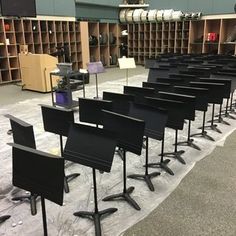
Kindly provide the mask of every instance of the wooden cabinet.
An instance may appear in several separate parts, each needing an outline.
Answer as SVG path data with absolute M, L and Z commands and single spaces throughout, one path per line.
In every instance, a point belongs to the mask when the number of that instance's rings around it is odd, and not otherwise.
M 80 22 L 72 21 L 66 21 L 62 19 L 54 20 L 24 19 L 20 19 L 0 18 L 0 84 L 19 81 L 21 80 L 20 68 L 18 55 L 20 51 L 20 45 L 28 45 L 28 51 L 33 54 L 52 54 L 56 52 L 58 47 L 68 45 L 71 60 L 74 70 L 78 70 L 80 68 L 86 68 L 86 64 L 89 60 L 86 56 L 86 51 L 82 53 L 83 49 L 81 45 Z M 59 63 L 64 60 L 62 56 L 58 56 Z M 88 52 L 88 47 L 85 48 Z

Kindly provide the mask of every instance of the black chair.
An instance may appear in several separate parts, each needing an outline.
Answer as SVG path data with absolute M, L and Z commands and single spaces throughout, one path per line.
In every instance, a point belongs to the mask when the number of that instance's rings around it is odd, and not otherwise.
M 74 114 L 73 110 L 69 109 L 64 109 L 46 105 L 40 105 L 41 107 L 42 116 L 43 120 L 44 130 L 51 133 L 59 135 L 60 141 L 60 150 L 62 158 L 63 156 L 63 148 L 64 150 L 63 143 L 63 136 L 66 137 L 68 136 L 69 129 L 72 123 L 73 125 L 74 121 Z M 67 175 L 65 176 L 64 181 L 64 189 L 67 194 L 69 191 L 69 187 L 68 182 L 69 182 L 74 179 L 80 175 L 79 173 L 72 173 L 74 174 Z
M 160 141 L 163 139 L 168 115 L 166 111 L 145 105 L 136 104 L 132 104 L 130 108 L 130 116 L 145 121 L 145 129 L 144 134 L 146 137 L 146 157 L 145 168 L 145 172 L 143 175 L 139 174 L 132 174 L 127 177 L 140 180 L 144 180 L 148 186 L 151 191 L 154 191 L 154 187 L 152 183 L 151 178 L 152 178 L 157 176 L 161 174 L 159 172 L 155 172 L 149 173 L 148 170 L 148 156 L 149 142 L 149 138 L 155 139 Z
M 214 141 L 214 139 L 208 135 L 206 134 L 205 129 L 208 128 L 209 128 L 214 131 L 221 133 L 222 132 L 218 129 L 216 124 L 214 124 L 214 114 L 215 104 L 222 104 L 223 100 L 224 86 L 224 84 L 217 83 L 213 83 L 195 82 L 190 82 L 190 86 L 195 87 L 204 88 L 208 89 L 209 94 L 208 99 L 208 103 L 212 103 L 213 104 L 212 109 L 212 116 L 211 125 L 209 126 L 205 126 L 205 118 L 206 112 L 204 112 L 203 117 L 203 126 L 201 127 L 202 131 L 203 132 L 191 135 L 192 137 L 197 136 L 205 137 L 206 138 L 212 141 Z
M 180 107 L 179 112 L 180 112 L 185 116 L 183 117 L 189 121 L 188 132 L 189 134 L 191 131 L 191 121 L 194 121 L 195 119 L 195 108 L 196 98 L 195 96 L 180 94 L 175 93 L 159 92 L 158 95 L 160 98 L 172 100 L 180 101 L 184 103 L 184 107 Z M 176 158 L 182 163 L 185 164 L 185 161 L 183 161 L 178 151 L 173 152 L 175 153 L 169 153 L 165 155 L 172 155 Z M 176 134 L 177 135 L 175 144 L 175 148 L 177 151 L 178 139 L 178 128 Z M 200 150 L 200 148 L 192 143 L 192 147 L 193 147 L 196 149 Z
M 34 133 L 33 126 L 11 115 L 8 114 L 4 117 L 9 118 L 11 126 L 13 137 L 13 139 L 14 143 L 18 144 L 35 149 L 36 149 L 36 146 Z M 36 202 L 38 195 L 32 192 L 28 195 L 24 195 L 18 196 L 12 198 L 13 201 L 18 201 L 29 200 L 30 202 L 31 213 L 32 215 L 36 215 L 37 213 Z
M 87 218 L 94 221 L 95 227 L 95 232 L 96 236 L 101 236 L 101 225 L 100 221 L 102 216 L 106 215 L 111 214 L 118 210 L 115 208 L 110 208 L 100 211 L 98 209 L 97 191 L 96 176 L 96 169 L 97 169 L 103 172 L 110 172 L 113 160 L 115 149 L 117 142 L 115 138 L 113 133 L 103 129 L 99 129 L 95 127 L 87 126 L 79 124 L 75 124 L 71 126 L 71 127 L 66 144 L 64 151 L 64 155 L 65 159 L 66 159 L 79 164 L 90 167 L 92 168 L 94 191 L 94 212 L 90 212 L 84 211 L 75 212 L 74 215 L 80 217 Z
M 9 144 L 12 146 L 13 166 L 13 185 L 17 187 L 21 188 L 36 194 L 41 197 L 42 214 L 43 222 L 44 236 L 48 236 L 47 226 L 47 222 L 45 204 L 45 198 L 59 205 L 63 205 L 64 169 L 64 159 L 56 156 L 39 151 L 33 148 L 26 147 L 18 144 Z
M 173 90 L 177 93 L 195 96 L 196 100 L 195 101 L 195 108 L 196 110 L 206 112 L 208 107 L 208 89 L 191 87 L 181 86 L 175 86 Z M 191 123 L 189 121 L 188 135 L 187 140 L 182 142 L 179 142 L 178 145 L 186 145 L 194 148 L 199 150 L 201 149 L 194 144 L 193 143 L 194 139 L 191 139 L 191 132 L 190 127 Z
M 145 125 L 144 121 L 129 117 L 108 111 L 104 111 L 103 120 L 103 125 L 104 129 L 115 133 L 117 138 L 118 142 L 117 146 L 123 149 L 123 193 L 114 194 L 110 196 L 104 198 L 103 201 L 108 201 L 118 199 L 122 199 L 129 203 L 133 207 L 137 210 L 141 209 L 134 199 L 132 199 L 130 195 L 133 191 L 134 187 L 126 188 L 126 152 L 128 151 L 138 155 L 141 155 L 142 146 L 144 133 L 144 129 Z
M 167 110 L 168 113 L 168 117 L 166 126 L 175 130 L 182 130 L 183 129 L 184 121 L 184 115 L 178 111 L 184 107 L 184 103 L 179 101 L 175 101 L 166 99 L 158 98 L 146 98 L 146 104 L 150 106 L 152 106 L 156 108 L 161 108 Z M 166 165 L 170 162 L 169 158 L 164 160 L 164 143 L 165 141 L 164 136 L 162 140 L 161 155 L 160 153 L 161 158 L 160 162 L 154 163 L 149 163 L 148 166 L 151 167 L 159 167 L 161 168 L 171 175 L 174 175 L 173 171 Z M 178 151 L 175 145 L 175 151 L 178 155 L 179 156 L 184 152 L 182 151 Z M 177 132 L 178 135 L 178 131 Z

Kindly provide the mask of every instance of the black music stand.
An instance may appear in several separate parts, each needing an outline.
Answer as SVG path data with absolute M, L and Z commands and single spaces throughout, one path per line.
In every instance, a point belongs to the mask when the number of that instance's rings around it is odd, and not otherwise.
M 41 107 L 43 121 L 44 129 L 45 131 L 53 133 L 59 135 L 60 139 L 60 147 L 61 157 L 63 157 L 63 136 L 67 137 L 68 135 L 69 130 L 70 126 L 74 123 L 74 114 L 73 110 L 69 109 L 64 109 L 46 105 L 40 105 Z M 79 173 L 72 173 L 74 174 L 67 175 L 65 176 L 64 183 L 64 189 L 67 194 L 69 191 L 69 187 L 68 182 L 69 182 L 74 179 L 80 175 Z
M 214 141 L 215 140 L 208 135 L 206 136 L 205 130 L 206 128 L 210 129 L 219 133 L 223 133 L 218 129 L 216 124 L 214 124 L 214 116 L 215 104 L 221 104 L 223 103 L 224 89 L 224 84 L 220 83 L 215 83 L 197 82 L 190 82 L 190 86 L 195 87 L 203 88 L 207 88 L 209 92 L 208 101 L 208 103 L 212 103 L 212 116 L 211 123 L 209 126 L 205 126 L 205 118 L 206 112 L 204 112 L 203 117 L 203 126 L 199 128 L 203 130 L 201 131 L 203 132 L 191 135 L 192 137 L 195 136 L 199 136 L 199 135 L 208 139 L 212 141 Z
M 195 109 L 201 111 L 206 112 L 208 107 L 208 89 L 191 87 L 181 86 L 174 86 L 174 89 L 176 93 L 184 94 L 189 95 L 195 96 L 196 100 L 195 101 Z M 178 145 L 182 145 L 184 146 L 186 145 L 195 149 L 200 150 L 200 148 L 193 143 L 195 139 L 191 139 L 191 132 L 190 128 L 191 124 L 190 122 L 192 122 L 189 120 L 188 136 L 186 141 L 180 142 L 178 142 Z
M 79 118 L 80 122 L 84 122 L 88 123 L 95 124 L 98 129 L 99 124 L 100 125 L 102 125 L 103 117 L 103 113 L 102 111 L 103 109 L 108 110 L 112 110 L 113 105 L 111 101 L 105 100 L 100 100 L 83 98 L 79 98 Z
M 189 120 L 188 132 L 190 135 L 191 129 L 191 121 L 194 121 L 195 119 L 195 108 L 196 98 L 197 97 L 188 95 L 173 93 L 163 92 L 159 92 L 158 95 L 159 97 L 164 99 L 180 101 L 184 103 L 184 106 L 181 106 L 179 110 L 184 116 L 184 118 Z M 178 140 L 178 129 L 176 129 L 175 146 L 175 151 L 172 153 L 164 153 L 165 156 L 172 156 L 172 155 L 177 159 L 183 164 L 186 164 L 184 160 L 182 158 L 180 153 L 183 153 L 183 151 L 177 151 L 177 145 L 179 144 L 177 140 Z M 191 146 L 198 150 L 200 150 L 200 148 L 192 143 L 192 145 Z
M 145 96 L 146 97 L 155 97 L 155 89 L 153 88 L 146 88 L 130 86 L 124 86 L 124 94 L 134 95 L 133 96 L 135 97 L 134 102 L 140 104 L 145 104 L 146 102 Z
M 228 79 L 209 78 L 202 78 L 204 79 L 200 79 L 200 82 L 217 83 L 224 84 L 223 91 L 224 89 L 223 98 L 227 99 L 226 105 L 226 109 L 227 109 L 229 100 L 230 99 L 231 89 L 231 84 L 232 80 Z M 219 114 L 215 116 L 219 117 L 217 118 L 219 119 L 215 119 L 214 122 L 220 123 L 228 125 L 230 125 L 229 123 L 223 120 L 222 115 L 222 109 L 223 101 L 220 105 Z M 207 121 L 210 122 L 212 121 Z
M 146 100 L 146 104 L 157 108 L 161 108 L 167 110 L 168 114 L 168 117 L 166 127 L 172 128 L 172 129 L 176 130 L 177 135 L 175 137 L 179 136 L 178 135 L 178 130 L 182 130 L 184 125 L 184 115 L 178 111 L 184 108 L 184 104 L 183 102 L 165 99 L 159 98 L 148 98 L 147 96 Z M 174 175 L 173 171 L 166 165 L 170 162 L 169 158 L 164 160 L 164 136 L 162 140 L 161 155 L 160 153 L 161 158 L 160 162 L 154 163 L 149 163 L 148 167 L 159 167 L 163 169 L 168 173 L 171 175 Z M 176 157 L 181 155 L 185 151 L 179 151 L 177 150 L 177 146 L 175 144 L 175 148 L 174 152 L 177 154 Z M 177 139 L 176 142 L 174 143 L 177 143 Z
M 156 82 L 156 78 L 159 77 L 163 77 L 168 78 L 168 76 L 170 72 L 171 71 L 167 68 L 157 68 L 153 67 L 155 68 L 149 68 L 149 72 L 147 81 L 150 82 Z
M 64 151 L 65 160 L 66 159 L 82 165 L 87 166 L 92 168 L 93 177 L 94 193 L 94 203 L 95 207 L 94 212 L 81 211 L 73 213 L 76 216 L 87 218 L 93 220 L 95 225 L 95 232 L 96 236 L 101 236 L 101 225 L 100 221 L 101 217 L 105 215 L 114 213 L 118 209 L 114 208 L 110 208 L 100 211 L 98 209 L 97 194 L 96 173 L 96 169 L 101 171 L 110 172 L 113 160 L 115 149 L 117 142 L 114 137 L 114 134 L 108 131 L 103 129 L 99 129 L 95 127 L 87 126 L 79 124 L 75 124 L 71 126 L 71 127 L 66 144 Z
M 45 204 L 45 198 L 59 205 L 63 205 L 63 199 L 64 165 L 64 159 L 44 152 L 17 144 L 8 144 L 12 146 L 13 166 L 13 185 L 34 193 L 41 197 L 42 213 L 43 222 L 44 236 L 48 236 L 47 225 L 46 213 Z
M 12 129 L 13 139 L 14 143 L 29 147 L 35 149 L 36 149 L 36 146 L 34 133 L 33 126 L 11 115 L 7 114 L 5 117 L 10 119 L 11 129 Z M 38 196 L 37 194 L 31 192 L 29 195 L 25 195 L 17 196 L 12 198 L 13 201 L 22 201 L 26 199 L 30 201 L 31 215 L 37 215 L 36 200 Z
M 106 100 L 112 101 L 112 111 L 120 114 L 127 115 L 129 114 L 130 106 L 131 103 L 134 102 L 135 98 L 133 95 L 123 94 L 116 93 L 110 92 L 103 92 L 103 99 Z
M 230 69 L 223 69 L 215 73 L 212 73 L 211 78 L 228 79 L 232 80 L 231 81 L 231 92 L 230 97 L 227 101 L 225 109 L 225 113 L 226 114 L 222 115 L 228 118 L 233 119 L 235 120 L 236 118 L 229 113 L 234 113 L 235 115 L 235 112 L 233 108 L 233 103 L 234 91 L 236 87 L 236 78 L 235 80 L 236 73 Z
M 173 89 L 172 85 L 170 83 L 156 82 L 143 82 L 142 85 L 144 87 L 154 88 L 157 94 L 160 90 L 161 91 L 171 92 Z
M 131 102 L 133 102 L 135 98 L 134 97 L 133 95 L 123 94 L 108 92 L 103 92 L 103 99 L 112 101 L 112 111 L 120 114 L 127 115 L 129 114 L 130 106 Z M 118 147 L 116 151 L 122 160 L 123 158 L 123 154 L 122 149 Z M 109 110 L 107 109 L 103 108 L 106 110 Z
M 116 135 L 118 142 L 117 146 L 123 149 L 123 193 L 114 194 L 110 196 L 104 198 L 103 201 L 108 201 L 118 199 L 122 199 L 129 203 L 133 207 L 137 210 L 141 209 L 134 199 L 132 199 L 130 195 L 133 191 L 135 187 L 126 188 L 126 152 L 128 151 L 141 156 L 145 122 L 143 121 L 126 116 L 115 113 L 108 111 L 104 111 L 103 122 L 104 129 L 114 132 Z
M 154 187 L 151 180 L 152 178 L 157 176 L 161 174 L 159 172 L 155 172 L 149 173 L 148 170 L 148 166 L 149 162 L 148 160 L 149 138 L 150 138 L 158 140 L 162 140 L 164 136 L 165 128 L 168 116 L 166 111 L 155 108 L 145 105 L 136 104 L 132 104 L 130 108 L 130 116 L 135 118 L 140 119 L 145 121 L 145 129 L 144 134 L 146 137 L 146 153 L 145 158 L 146 156 L 145 165 L 145 172 L 143 175 L 139 174 L 133 174 L 128 176 L 128 178 L 136 179 L 145 181 L 151 191 L 154 191 Z
M 97 62 L 93 62 L 87 63 L 88 70 L 89 74 L 93 75 L 92 74 L 96 75 L 95 76 L 96 88 L 96 97 L 93 98 L 98 99 L 99 99 L 98 90 L 98 83 L 97 74 L 102 73 L 106 72 L 105 71 L 105 70 L 101 61 Z
M 4 216 L 0 216 L 0 224 L 4 222 L 12 216 L 9 215 L 2 215 Z

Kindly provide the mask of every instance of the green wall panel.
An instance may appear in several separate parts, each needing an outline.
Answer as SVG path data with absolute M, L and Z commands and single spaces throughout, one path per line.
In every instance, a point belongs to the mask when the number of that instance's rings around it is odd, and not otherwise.
M 153 9 L 168 9 L 172 8 L 176 10 L 179 10 L 191 12 L 197 12 L 201 11 L 205 14 L 215 14 L 228 13 L 232 13 L 234 12 L 234 8 L 235 0 L 171 0 L 149 0 L 148 3 L 150 4 L 150 8 Z
M 62 16 L 75 16 L 75 4 L 74 0 L 36 0 L 36 4 L 37 12 L 38 15 L 45 15 Z
M 119 8 L 115 7 L 107 6 L 102 6 L 96 5 L 96 6 L 88 4 L 76 4 L 76 16 L 77 18 L 88 19 L 107 19 L 118 20 L 119 16 Z

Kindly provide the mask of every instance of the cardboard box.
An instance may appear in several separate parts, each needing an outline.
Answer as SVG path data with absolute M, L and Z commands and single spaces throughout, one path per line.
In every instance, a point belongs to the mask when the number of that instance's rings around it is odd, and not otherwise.
M 20 45 L 20 53 L 24 54 L 28 54 L 28 45 Z

